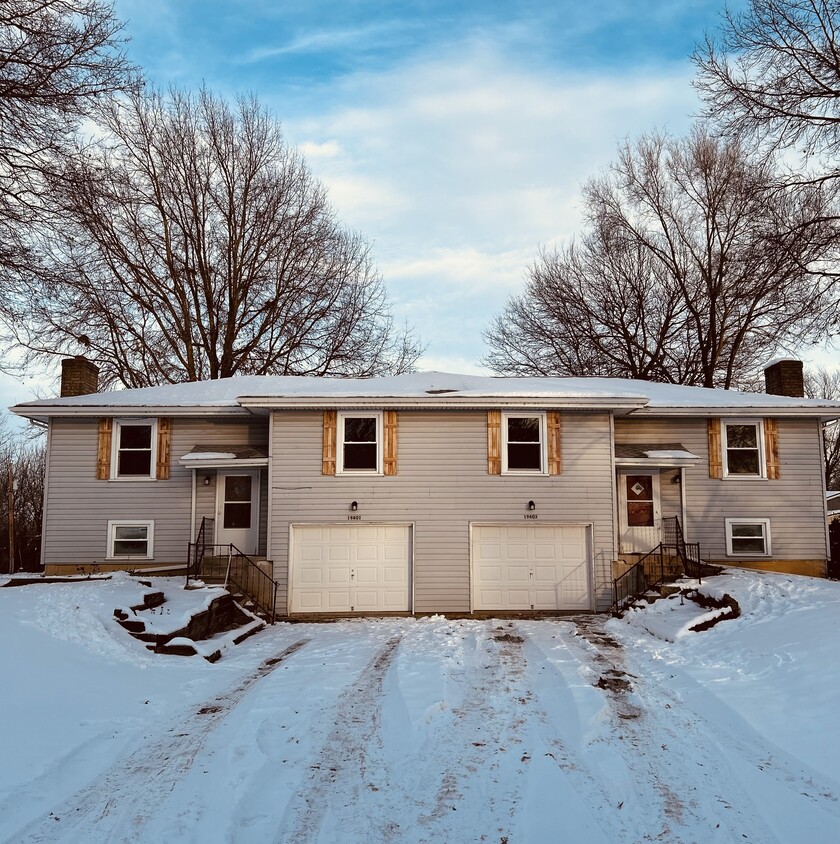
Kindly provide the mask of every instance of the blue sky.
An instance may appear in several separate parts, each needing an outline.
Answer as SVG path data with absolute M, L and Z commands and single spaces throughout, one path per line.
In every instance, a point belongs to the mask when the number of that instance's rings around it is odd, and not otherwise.
M 611 162 L 618 142 L 655 127 L 685 132 L 699 107 L 691 85 L 690 52 L 706 31 L 716 27 L 723 0 L 570 1 L 442 2 L 435 0 L 342 0 L 116 0 L 116 12 L 125 22 L 129 57 L 144 69 L 152 85 L 194 88 L 203 82 L 218 93 L 252 92 L 282 121 L 288 142 L 302 149 L 313 172 L 325 183 L 340 219 L 372 241 L 374 255 L 390 291 L 396 317 L 413 325 L 429 347 L 420 368 L 477 373 L 486 350 L 480 333 L 520 285 L 539 248 L 571 238 L 580 226 L 579 185 Z M 33 386 L 8 383 L 9 402 L 29 398 Z

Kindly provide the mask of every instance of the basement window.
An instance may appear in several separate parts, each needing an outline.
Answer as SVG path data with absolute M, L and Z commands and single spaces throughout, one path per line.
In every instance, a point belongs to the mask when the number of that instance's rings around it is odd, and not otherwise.
M 737 557 L 769 556 L 771 552 L 770 537 L 770 519 L 726 519 L 726 541 L 727 555 Z
M 136 559 L 153 559 L 154 521 L 126 520 L 128 521 L 108 521 L 108 543 L 107 558 L 120 560 Z

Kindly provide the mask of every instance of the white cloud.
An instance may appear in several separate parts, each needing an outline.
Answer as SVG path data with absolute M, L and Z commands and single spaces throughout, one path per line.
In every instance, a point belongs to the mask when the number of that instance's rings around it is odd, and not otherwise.
M 384 74 L 361 74 L 345 79 L 333 98 L 340 103 L 325 113 L 286 114 L 285 125 L 289 140 L 316 153 L 309 161 L 316 175 L 325 182 L 341 219 L 374 240 L 376 257 L 396 301 L 396 315 L 415 324 L 430 346 L 427 358 L 441 361 L 477 361 L 485 351 L 480 332 L 522 283 L 527 267 L 542 245 L 573 236 L 581 228 L 579 185 L 613 160 L 618 141 L 658 126 L 683 132 L 696 105 L 687 64 L 643 71 L 581 76 L 542 68 L 514 66 L 487 45 L 474 45 L 455 54 L 418 61 Z

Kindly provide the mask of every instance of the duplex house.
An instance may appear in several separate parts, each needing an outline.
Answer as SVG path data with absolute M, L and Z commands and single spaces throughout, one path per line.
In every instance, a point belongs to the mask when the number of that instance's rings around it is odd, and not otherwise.
M 802 363 L 778 360 L 766 372 L 769 395 L 600 378 L 497 378 L 428 373 L 366 379 L 249 376 L 132 390 L 96 392 L 97 367 L 82 357 L 63 362 L 62 397 L 19 404 L 11 410 L 48 427 L 48 464 L 44 505 L 43 562 L 47 573 L 172 566 L 186 562 L 189 543 L 201 535 L 262 560 L 277 582 L 276 609 L 279 614 L 557 610 L 602 610 L 611 604 L 613 575 L 659 543 L 665 521 L 677 517 L 688 540 L 700 543 L 703 560 L 820 575 L 828 557 L 821 423 L 840 415 L 840 403 L 802 398 Z

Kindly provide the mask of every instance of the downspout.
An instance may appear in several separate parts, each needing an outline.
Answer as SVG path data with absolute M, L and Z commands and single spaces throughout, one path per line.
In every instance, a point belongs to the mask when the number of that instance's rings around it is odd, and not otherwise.
M 826 569 L 823 574 L 828 575 L 828 561 L 831 557 L 830 536 L 828 520 L 828 504 L 825 473 L 826 460 L 825 449 L 825 443 L 823 433 L 823 426 L 829 424 L 840 424 L 837 419 L 827 423 L 823 423 L 818 420 L 817 425 L 817 431 L 820 451 L 821 477 L 821 485 L 823 508 L 823 521 L 825 532 Z
M 273 556 L 271 551 L 272 547 L 272 515 L 273 493 L 273 450 L 274 422 L 275 410 L 269 410 L 268 437 L 268 442 L 267 491 L 266 495 L 267 503 L 266 546 L 266 555 L 267 559 L 272 561 L 272 579 L 274 579 Z
M 197 470 L 194 466 L 191 470 L 191 506 L 189 535 L 189 542 L 192 543 L 195 539 L 196 504 Z
M 610 422 L 610 462 L 611 482 L 610 486 L 611 496 L 612 522 L 612 556 L 610 562 L 609 582 L 610 586 L 610 599 L 611 603 L 614 596 L 612 595 L 614 573 L 613 562 L 618 560 L 618 550 L 619 544 L 618 540 L 619 528 L 617 480 L 615 457 L 615 436 L 614 413 L 611 409 L 609 416 Z
M 46 534 L 49 494 L 49 482 L 51 459 L 51 445 L 52 437 L 53 419 L 51 416 L 47 429 L 47 437 L 45 457 L 45 465 L 44 486 L 42 504 L 41 535 L 40 562 L 41 569 L 45 569 L 46 549 Z
M 680 498 L 681 500 L 681 519 L 683 530 L 683 539 L 687 542 L 687 509 L 686 502 L 685 479 L 685 467 L 680 466 L 679 471 Z

